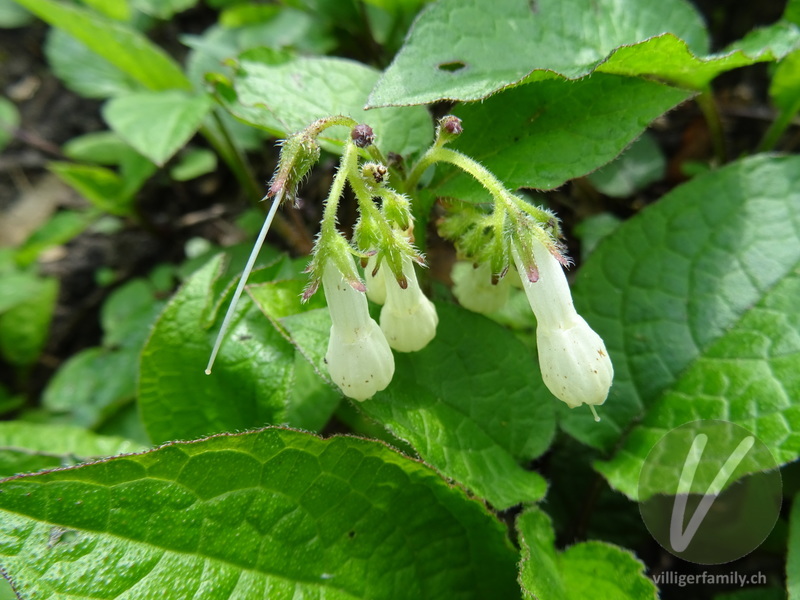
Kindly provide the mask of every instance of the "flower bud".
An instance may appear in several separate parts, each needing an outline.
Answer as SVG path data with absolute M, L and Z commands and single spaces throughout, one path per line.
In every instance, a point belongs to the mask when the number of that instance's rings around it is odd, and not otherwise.
M 358 148 L 365 148 L 373 144 L 375 138 L 373 130 L 369 125 L 363 124 L 358 124 L 351 131 L 351 138 Z
M 406 283 L 405 289 L 393 278 L 387 277 L 385 286 L 386 292 L 386 300 L 380 314 L 380 325 L 391 348 L 401 352 L 411 352 L 421 350 L 434 338 L 438 321 L 435 305 L 421 292 L 411 258 L 403 257 L 402 274 Z
M 385 336 L 378 324 L 370 317 L 365 295 L 352 287 L 334 264 L 328 262 L 323 271 L 322 282 L 332 321 L 328 346 L 325 359 L 331 378 L 345 396 L 360 401 L 366 400 L 389 385 L 394 373 L 394 358 Z
M 453 115 L 448 115 L 443 117 L 439 120 L 436 135 L 438 144 L 446 144 L 463 133 L 463 127 L 461 119 Z
M 363 165 L 361 169 L 361 174 L 370 189 L 373 189 L 384 185 L 388 179 L 388 168 L 382 164 L 374 162 L 368 162 Z
M 283 197 L 294 201 L 298 186 L 319 158 L 320 154 L 320 147 L 314 138 L 304 131 L 291 135 L 283 141 L 278 166 L 269 186 L 268 197 L 276 196 L 279 192 L 283 192 Z
M 509 294 L 509 286 L 508 277 L 504 277 L 495 284 L 492 283 L 492 269 L 488 263 L 480 263 L 477 268 L 468 262 L 455 262 L 451 274 L 454 285 L 452 290 L 461 305 L 471 311 L 485 314 L 489 314 L 500 310 L 508 300 Z

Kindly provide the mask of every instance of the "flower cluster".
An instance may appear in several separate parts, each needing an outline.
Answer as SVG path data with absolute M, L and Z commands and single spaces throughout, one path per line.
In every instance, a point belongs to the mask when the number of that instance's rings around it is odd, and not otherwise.
M 484 186 L 491 199 L 489 211 L 481 200 L 447 206 L 448 216 L 439 221 L 439 234 L 454 241 L 459 255 L 469 260 L 455 264 L 453 293 L 462 305 L 476 312 L 495 313 L 506 303 L 513 283 L 523 288 L 537 321 L 536 335 L 542 379 L 551 392 L 571 407 L 588 404 L 597 419 L 594 407 L 606 401 L 614 371 L 603 341 L 575 310 L 562 266 L 566 264 L 558 243 L 560 233 L 555 215 L 508 191 L 494 175 L 469 157 L 444 146 L 463 132 L 460 119 L 449 115 L 439 121 L 434 142 L 407 173 L 400 173 L 401 162 L 385 160 L 374 144 L 375 136 L 370 127 L 343 116 L 321 119 L 283 142 L 281 159 L 267 195 L 275 198 L 217 338 L 206 372 L 210 370 L 261 243 L 281 201 L 295 197 L 298 184 L 321 155 L 316 137 L 329 126 L 344 125 L 352 128 L 326 202 L 320 230 L 307 271 L 311 277 L 303 295 L 306 300 L 322 285 L 332 321 L 325 361 L 331 378 L 345 396 L 362 402 L 390 385 L 395 369 L 393 352 L 416 352 L 426 347 L 436 334 L 438 319 L 436 308 L 421 290 L 414 264 L 424 266 L 423 257 L 414 245 L 411 200 L 389 184 L 399 180 L 402 189 L 413 191 L 430 166 L 438 162 L 449 163 L 471 175 Z M 348 184 L 357 199 L 358 215 L 350 241 L 337 229 L 337 205 Z M 370 316 L 367 298 L 382 306 L 378 323 Z M 363 281 L 356 266 L 357 258 L 365 269 Z
M 383 163 L 375 161 L 359 165 L 358 148 L 370 148 L 374 137 L 370 128 L 360 125 L 353 130 L 352 142 L 348 142 L 326 203 L 322 226 L 308 270 L 311 275 L 311 283 L 304 294 L 307 299 L 322 282 L 331 317 L 332 324 L 326 358 L 328 371 L 333 381 L 347 397 L 361 401 L 388 387 L 394 372 L 392 349 L 401 352 L 413 352 L 423 349 L 435 336 L 438 320 L 436 308 L 420 289 L 414 263 L 424 264 L 410 237 L 413 224 L 408 199 L 388 186 L 389 170 Z M 336 207 L 347 182 L 358 200 L 359 218 L 354 228 L 352 244 L 347 242 L 335 226 Z M 368 315 L 367 295 L 374 301 L 383 305 L 379 324 Z M 354 257 L 360 257 L 365 264 L 366 287 L 355 271 Z

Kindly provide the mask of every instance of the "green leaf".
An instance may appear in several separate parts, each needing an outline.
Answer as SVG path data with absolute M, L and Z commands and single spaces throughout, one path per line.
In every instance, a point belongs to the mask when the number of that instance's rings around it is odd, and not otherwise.
M 170 177 L 177 181 L 186 181 L 197 178 L 215 171 L 217 167 L 217 156 L 213 151 L 203 148 L 192 148 L 180 157 L 180 161 L 170 170 Z
M 103 17 L 86 9 L 53 0 L 15 0 L 20 4 L 51 25 L 62 29 L 83 43 L 91 50 L 146 87 L 153 90 L 190 89 L 190 85 L 177 63 L 162 50 L 137 31 L 117 21 Z
M 294 378 L 287 401 L 287 413 L 286 422 L 292 426 L 313 431 L 321 431 L 326 425 L 341 402 L 342 397 L 339 391 L 319 369 L 319 349 L 323 343 L 320 337 L 315 339 L 316 347 L 309 352 L 307 343 L 302 345 L 291 339 L 290 335 L 280 319 L 287 316 L 307 312 L 318 313 L 314 309 L 324 305 L 322 295 L 315 296 L 306 303 L 301 303 L 301 295 L 307 281 L 306 277 L 298 278 L 297 273 L 293 273 L 294 278 L 276 280 L 261 284 L 248 285 L 247 292 L 265 316 L 282 336 L 295 344 Z
M 607 450 L 617 443 L 622 432 L 630 430 L 612 460 L 596 466 L 616 488 L 635 499 L 639 471 L 646 455 L 660 437 L 675 426 L 699 419 L 724 419 L 747 428 L 771 448 L 779 465 L 800 457 L 800 442 L 793 432 L 800 429 L 800 409 L 793 400 L 800 395 L 800 340 L 795 333 L 800 327 L 800 316 L 795 299 L 800 295 L 800 219 L 795 207 L 800 199 L 800 158 L 757 156 L 701 176 L 675 190 L 628 221 L 602 242 L 580 271 L 573 289 L 577 309 L 603 337 L 615 367 L 615 381 L 602 412 L 603 420 L 596 424 L 577 412 L 563 411 L 562 427 L 583 442 Z
M 152 325 L 165 303 L 155 297 L 155 288 L 144 279 L 134 279 L 114 291 L 104 303 L 101 312 L 101 321 L 104 331 L 103 348 L 89 348 L 71 357 L 61 367 L 50 381 L 43 395 L 43 405 L 53 412 L 69 416 L 69 422 L 97 429 L 135 399 L 138 357 Z
M 91 7 L 96 11 L 112 19 L 120 21 L 128 21 L 131 16 L 130 4 L 128 0 L 83 0 L 83 4 Z
M 59 287 L 58 280 L 54 278 L 39 278 L 36 291 L 26 302 L 17 305 L 0 315 L 0 352 L 10 363 L 21 366 L 33 364 L 38 358 L 42 351 L 49 335 L 50 325 L 56 305 Z
M 570 79 L 579 79 L 595 71 L 652 78 L 695 89 L 703 89 L 718 73 L 757 62 L 780 58 L 800 42 L 800 32 L 795 26 L 782 23 L 717 55 L 707 55 L 708 40 L 701 19 L 692 6 L 683 0 L 539 0 L 534 3 L 522 0 L 440 0 L 427 8 L 418 18 L 403 47 L 370 94 L 369 107 L 425 104 L 440 100 L 479 100 L 509 86 L 558 74 Z
M 132 6 L 144 13 L 161 19 L 168 20 L 174 15 L 194 7 L 199 0 L 131 0 Z
M 550 444 L 554 428 L 553 413 L 555 402 L 536 375 L 535 360 L 521 342 L 510 332 L 482 316 L 451 305 L 438 304 L 439 323 L 436 337 L 424 350 L 412 353 L 395 353 L 395 376 L 387 390 L 356 406 L 367 416 L 381 423 L 395 436 L 410 443 L 425 461 L 501 509 L 523 502 L 537 501 L 545 494 L 546 484 L 541 476 L 520 466 L 543 453 Z M 322 359 L 326 349 L 330 323 L 326 309 L 280 319 L 293 340 L 327 378 Z
M 781 109 L 792 113 L 797 112 L 800 101 L 800 84 L 797 83 L 800 76 L 800 50 L 790 54 L 779 63 L 774 73 L 769 92 L 772 99 L 776 106 Z
M 138 154 L 129 144 L 124 141 L 114 131 L 101 131 L 88 133 L 71 139 L 62 147 L 63 154 L 72 160 L 113 166 L 120 165 L 132 154 Z
M 26 26 L 33 21 L 33 16 L 26 10 L 15 3 L 14 0 L 0 0 L 0 28 L 13 28 Z
M 84 350 L 70 357 L 61 367 L 50 381 L 43 394 L 42 403 L 50 411 L 58 415 L 66 416 L 69 423 L 89 428 L 96 428 L 121 408 L 135 399 L 137 352 L 125 349 L 117 350 L 96 347 Z
M 272 13 L 274 17 L 263 22 L 226 26 L 215 25 L 209 28 L 200 36 L 190 35 L 181 36 L 181 41 L 192 49 L 187 59 L 187 72 L 191 80 L 198 85 L 203 85 L 206 73 L 219 71 L 227 59 L 234 59 L 243 52 L 254 48 L 267 47 L 277 49 L 295 49 L 301 52 L 311 54 L 325 54 L 335 46 L 335 40 L 320 29 L 317 20 L 309 14 L 285 8 L 281 9 L 274 5 L 257 5 L 245 4 L 232 8 L 238 14 L 246 10 L 264 10 Z M 219 18 L 223 20 L 232 13 L 227 11 Z
M 113 171 L 104 167 L 93 165 L 87 165 L 65 162 L 50 162 L 48 168 L 63 181 L 75 189 L 85 198 L 99 209 L 112 214 L 121 215 L 130 214 L 133 209 L 133 194 L 129 193 L 122 177 Z
M 21 266 L 26 266 L 35 262 L 43 251 L 52 247 L 68 242 L 84 231 L 98 219 L 98 213 L 94 210 L 85 211 L 63 210 L 56 213 L 45 223 L 33 232 L 29 238 L 23 242 L 15 252 L 15 260 Z
M 672 88 L 650 81 L 603 74 L 597 74 L 576 82 L 549 80 L 521 86 L 490 98 L 483 102 L 460 106 L 453 112 L 462 119 L 465 131 L 453 144 L 455 148 L 480 161 L 511 188 L 527 187 L 550 189 L 560 186 L 567 180 L 584 175 L 612 160 L 639 136 L 651 121 L 692 95 L 688 92 Z M 441 196 L 451 196 L 470 201 L 486 201 L 487 193 L 472 179 L 453 168 L 442 168 L 433 183 L 433 192 Z
M 25 271 L 12 271 L 9 273 L 4 273 L 0 281 L 0 314 L 5 312 L 25 302 L 32 301 L 39 293 L 41 289 L 41 280 L 33 273 Z
M 13 140 L 15 131 L 19 127 L 20 121 L 20 114 L 14 103 L 4 97 L 0 96 L 0 152 Z
M 104 119 L 114 131 L 140 153 L 161 166 L 181 148 L 195 134 L 212 107 L 212 99 L 205 95 L 193 95 L 176 90 L 159 92 L 145 92 L 118 97 L 109 101 L 103 108 Z
M 377 79 L 378 72 L 367 66 L 353 61 L 337 58 L 305 58 L 299 57 L 277 65 L 245 60 L 239 66 L 240 70 L 234 80 L 235 94 L 239 99 L 228 106 L 234 116 L 248 123 L 264 129 L 277 136 L 284 136 L 304 128 L 318 118 L 341 114 L 370 125 L 375 131 L 377 145 L 384 151 L 406 155 L 422 149 L 430 143 L 433 129 L 429 114 L 421 107 L 380 109 L 366 112 L 363 108 L 369 91 Z M 342 127 L 327 129 L 319 138 L 330 150 L 340 148 L 349 131 Z
M 173 600 L 203 599 L 323 597 L 333 600 L 392 600 L 404 598 L 512 599 L 520 595 L 514 584 L 514 557 L 500 524 L 480 504 L 446 482 L 424 464 L 408 459 L 379 443 L 341 436 L 326 440 L 292 430 L 270 429 L 245 434 L 225 435 L 189 443 L 174 443 L 145 454 L 115 458 L 92 465 L 9 480 L 0 485 L 0 532 L 5 542 L 0 548 L 3 565 L 24 597 L 80 596 L 98 598 L 128 597 Z
M 220 278 L 221 258 L 217 257 L 196 272 L 172 299 L 158 320 L 142 352 L 138 394 L 141 414 L 150 438 L 157 442 L 173 439 L 187 439 L 217 432 L 247 429 L 271 423 L 282 423 L 286 417 L 286 401 L 291 388 L 295 349 L 274 330 L 248 297 L 243 297 L 211 376 L 203 373 L 221 322 L 220 304 L 229 297 L 226 293 L 219 302 L 211 287 L 228 281 Z
M 610 213 L 602 213 L 588 217 L 583 220 L 574 230 L 575 235 L 581 239 L 581 258 L 584 262 L 588 257 L 596 248 L 600 242 L 614 232 L 622 224 L 622 219 Z
M 666 168 L 666 160 L 654 138 L 646 133 L 637 140 L 621 155 L 614 161 L 588 176 L 589 181 L 602 193 L 612 197 L 627 197 L 643 189 L 650 184 L 663 178 Z
M 295 352 L 294 379 L 291 389 L 291 396 L 288 402 L 286 422 L 295 427 L 310 431 L 322 431 L 328 423 L 342 400 L 341 394 L 322 378 L 314 367 L 300 352 Z
M 72 465 L 86 460 L 124 453 L 142 451 L 144 447 L 124 439 L 98 435 L 77 427 L 16 421 L 0 423 L 0 478 L 36 470 Z
M 800 0 L 788 0 L 784 11 L 783 18 L 786 22 L 792 23 L 796 25 L 800 25 Z
M 53 72 L 64 84 L 69 89 L 86 98 L 106 98 L 141 90 L 143 85 L 97 53 L 91 50 L 64 30 L 54 28 L 49 31 L 45 43 L 44 48 L 48 63 Z
M 555 550 L 553 529 L 549 517 L 542 511 L 536 508 L 525 511 L 518 519 L 517 524 L 522 552 L 519 580 L 526 599 L 535 600 L 582 600 L 589 598 L 600 600 L 642 600 L 658 598 L 658 589 L 644 574 L 645 565 L 628 551 L 608 543 L 593 541 L 576 544 L 561 552 Z
M 101 321 L 104 332 L 103 345 L 109 348 L 124 347 L 139 349 L 143 344 L 149 334 L 149 329 L 163 308 L 165 302 L 156 297 L 157 291 L 152 283 L 144 279 L 133 279 L 113 292 L 104 303 L 101 312 Z

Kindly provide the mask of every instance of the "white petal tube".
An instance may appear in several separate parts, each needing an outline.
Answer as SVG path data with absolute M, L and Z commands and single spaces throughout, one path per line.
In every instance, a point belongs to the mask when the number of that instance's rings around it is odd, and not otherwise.
M 368 260 L 365 270 L 365 278 L 367 290 L 367 297 L 373 302 L 380 305 L 384 305 L 386 298 L 386 273 L 389 267 L 384 263 L 374 276 L 372 274 L 375 268 L 377 261 L 376 255 L 372 255 Z
M 491 266 L 487 263 L 480 263 L 476 269 L 471 263 L 461 261 L 454 264 L 451 273 L 454 284 L 452 291 L 461 305 L 471 311 L 485 314 L 489 314 L 500 310 L 506 303 L 509 297 L 510 287 L 509 278 L 505 277 L 496 284 L 492 284 L 492 277 Z
M 409 258 L 404 258 L 403 272 L 408 284 L 406 289 L 402 289 L 393 277 L 386 277 L 386 301 L 380 313 L 380 326 L 384 333 L 390 346 L 399 352 L 411 352 L 421 350 L 434 338 L 438 322 L 438 317 L 435 306 L 423 293 L 419 287 L 413 264 Z
M 329 263 L 323 271 L 322 282 L 332 321 L 329 341 L 325 360 L 332 379 L 345 396 L 361 401 L 365 400 L 388 386 L 394 374 L 394 359 L 386 339 L 379 326 L 369 315 L 365 295 L 351 287 L 336 267 Z

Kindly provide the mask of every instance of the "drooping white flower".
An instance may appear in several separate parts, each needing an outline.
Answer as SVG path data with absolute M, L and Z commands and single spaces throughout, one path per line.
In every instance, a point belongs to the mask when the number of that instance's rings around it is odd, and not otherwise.
M 367 297 L 373 302 L 380 305 L 384 305 L 386 298 L 386 272 L 388 269 L 384 262 L 376 273 L 375 270 L 377 263 L 377 255 L 373 255 L 369 257 L 365 270 L 365 277 L 367 292 Z
M 585 403 L 591 406 L 604 404 L 613 380 L 613 368 L 602 339 L 591 328 L 582 317 L 576 314 L 570 323 L 561 323 L 553 327 L 538 325 L 537 330 L 537 343 L 540 366 L 544 383 L 555 396 L 573 408 Z
M 539 278 L 533 283 L 528 276 L 528 270 L 516 249 L 512 247 L 512 253 L 530 305 L 537 319 L 537 344 L 540 366 L 544 383 L 555 396 L 573 408 L 587 403 L 598 420 L 594 407 L 603 403 L 606 399 L 613 380 L 613 367 L 602 339 L 575 310 L 567 281 L 561 264 L 544 244 L 532 237 L 531 247 Z
M 380 325 L 390 346 L 399 352 L 411 352 L 421 350 L 434 338 L 438 322 L 438 317 L 435 305 L 421 292 L 411 258 L 405 257 L 402 272 L 408 285 L 404 290 L 394 277 L 386 276 L 386 300 L 380 315 Z
M 489 263 L 480 263 L 476 268 L 469 262 L 459 261 L 454 264 L 451 273 L 451 277 L 454 283 L 452 290 L 461 305 L 471 311 L 485 314 L 489 314 L 500 310 L 508 300 L 510 291 L 508 277 L 503 278 L 495 284 L 492 283 L 492 271 Z
M 389 385 L 394 373 L 394 358 L 385 336 L 380 327 L 369 315 L 365 294 L 353 288 L 333 263 L 328 263 L 323 270 L 322 282 L 332 321 L 328 346 L 325 359 L 331 378 L 345 396 L 361 401 L 366 400 Z

